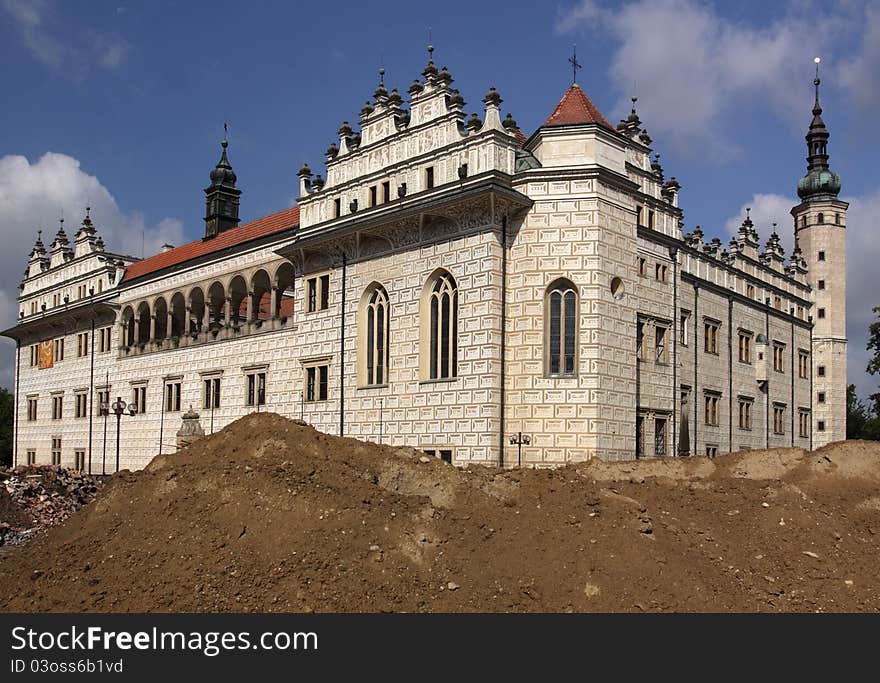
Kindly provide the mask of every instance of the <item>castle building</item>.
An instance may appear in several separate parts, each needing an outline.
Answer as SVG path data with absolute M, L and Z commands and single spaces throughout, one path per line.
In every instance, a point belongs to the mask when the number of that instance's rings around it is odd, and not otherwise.
M 580 460 L 699 455 L 768 447 L 815 447 L 846 437 L 845 202 L 839 201 L 840 179 L 830 170 L 817 73 L 813 118 L 807 135 L 808 171 L 797 187 L 801 203 L 792 210 L 797 246 L 787 259 L 775 228 L 763 246 L 748 216 L 727 246 L 696 229 L 684 235 L 679 182 L 666 176 L 634 104 L 627 118 L 611 126 L 577 83 L 570 86 L 544 123 L 528 137 L 509 114 L 502 118 L 501 95 L 492 87 L 482 100 L 482 115 L 470 115 L 448 69 L 430 61 L 408 89 L 408 101 L 381 82 L 361 110 L 358 129 L 344 121 L 325 155 L 326 179 L 305 165 L 299 170 L 299 205 L 247 223 L 239 223 L 241 190 L 227 154 L 227 140 L 205 191 L 205 237 L 140 260 L 107 252 L 87 212 L 72 249 L 62 227 L 47 251 L 38 237 L 19 294 L 20 320 L 3 334 L 16 340 L 15 462 L 58 463 L 102 473 L 121 468 L 142 468 L 155 454 L 173 452 L 182 415 L 192 406 L 208 434 L 251 411 L 270 411 L 305 420 L 324 432 L 395 445 L 410 445 L 455 463 L 545 466 Z

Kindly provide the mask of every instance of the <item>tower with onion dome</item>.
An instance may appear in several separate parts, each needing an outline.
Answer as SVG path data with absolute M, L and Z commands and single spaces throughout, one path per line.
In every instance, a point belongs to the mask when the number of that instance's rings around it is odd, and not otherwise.
M 806 137 L 808 153 L 806 175 L 798 181 L 797 192 L 802 202 L 790 211 L 794 219 L 795 241 L 808 265 L 807 282 L 812 288 L 812 318 L 814 325 L 812 340 L 813 411 L 812 418 L 813 447 L 846 438 L 847 343 L 846 332 L 846 212 L 849 204 L 838 198 L 841 188 L 840 177 L 830 169 L 827 144 L 830 136 L 823 119 L 819 96 L 819 57 L 816 58 L 815 97 L 811 121 Z

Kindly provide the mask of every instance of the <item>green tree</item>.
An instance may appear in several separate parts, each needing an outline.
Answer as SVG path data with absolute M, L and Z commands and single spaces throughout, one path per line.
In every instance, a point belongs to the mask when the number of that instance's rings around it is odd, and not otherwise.
M 871 310 L 877 315 L 878 319 L 869 325 L 869 336 L 867 346 L 869 352 L 873 351 L 873 355 L 869 360 L 867 367 L 867 373 L 874 375 L 880 372 L 880 307 L 875 307 Z M 876 395 L 871 397 L 880 403 L 880 395 Z
M 864 438 L 863 434 L 867 423 L 870 418 L 867 407 L 858 397 L 855 384 L 849 384 L 847 388 L 847 439 L 859 439 Z
M 5 388 L 0 388 L 0 464 L 7 466 L 12 465 L 13 441 L 13 431 L 14 399 L 12 394 Z

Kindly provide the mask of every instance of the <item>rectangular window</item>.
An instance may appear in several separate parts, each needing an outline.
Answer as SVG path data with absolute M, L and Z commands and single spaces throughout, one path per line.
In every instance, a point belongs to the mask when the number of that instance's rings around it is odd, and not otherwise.
M 819 308 L 818 311 L 818 318 L 820 319 L 824 319 L 825 317 L 825 308 Z
M 426 189 L 430 189 L 434 187 L 434 168 L 429 166 L 426 170 Z
M 825 289 L 825 280 L 820 279 L 817 283 L 817 287 L 820 291 Z
M 817 372 L 819 377 L 825 377 L 826 375 L 826 369 L 824 365 L 820 365 L 819 367 L 818 365 Z
M 637 360 L 644 360 L 645 356 L 644 343 L 644 322 L 637 322 L 637 334 L 636 338 L 637 346 Z
M 81 471 L 85 471 L 85 458 L 86 454 L 85 450 L 77 449 L 74 454 L 75 455 L 74 464 L 74 469 Z
M 798 358 L 799 368 L 799 377 L 802 379 L 809 379 L 809 352 L 803 350 L 799 350 Z
M 825 392 L 818 392 L 817 395 L 817 402 L 821 404 L 825 403 L 825 400 L 826 396 Z
M 27 450 L 26 455 L 27 461 L 27 465 L 31 466 L 35 465 L 36 461 L 36 450 Z
M 648 227 L 652 229 L 654 228 L 655 218 L 655 213 L 653 210 L 649 210 L 648 213 Z
M 804 409 L 799 412 L 799 436 L 802 438 L 809 438 L 810 422 L 810 413 Z
M 38 399 L 34 397 L 35 398 L 27 398 L 27 421 L 34 421 L 37 419 L 37 415 Z
M 820 419 L 817 423 L 817 427 L 818 431 L 823 432 L 825 431 L 825 421 L 821 420 Z
M 112 327 L 106 327 L 99 330 L 99 352 L 109 352 L 111 349 L 111 337 Z
M 750 284 L 746 284 L 746 296 L 751 299 L 755 299 L 755 289 L 754 285 Z
M 328 308 L 329 304 L 329 274 L 325 274 L 320 277 L 320 295 L 319 299 L 320 303 L 320 310 L 324 310 Z
M 440 458 L 443 462 L 452 463 L 452 449 L 424 449 L 423 452 L 428 455 Z
M 667 455 L 667 418 L 656 417 L 655 420 L 655 456 L 662 457 Z
M 668 329 L 666 326 L 658 325 L 655 328 L 655 361 L 658 363 L 668 363 L 669 360 L 667 340 L 668 334 Z
M 341 198 L 334 198 L 334 218 L 339 218 L 341 215 Z
M 715 426 L 719 425 L 719 414 L 720 394 L 708 393 L 704 395 L 705 406 L 704 421 L 706 425 Z
M 637 226 L 642 226 L 643 208 L 642 206 L 637 206 L 636 209 L 636 218 Z
M 682 312 L 680 316 L 680 324 L 679 337 L 680 343 L 684 346 L 688 346 L 689 333 L 688 335 L 689 326 L 688 323 L 690 314 L 687 312 Z
M 304 401 L 309 402 L 325 401 L 328 397 L 328 378 L 329 366 L 325 364 L 321 365 L 310 366 L 306 368 L 306 383 Z
M 179 382 L 170 382 L 165 385 L 165 412 L 179 412 L 181 409 L 181 394 L 182 384 Z
M 109 405 L 110 389 L 104 389 L 102 390 L 97 390 L 96 401 L 94 409 L 94 414 L 98 416 L 102 415 L 102 409 L 109 411 Z
M 266 371 L 260 371 L 247 374 L 247 386 L 246 405 L 251 406 L 256 406 L 265 405 L 266 401 Z
M 782 306 L 781 299 L 779 296 L 774 296 L 774 307 L 777 309 L 781 310 Z
M 30 348 L 30 366 L 35 367 L 39 364 L 39 345 L 34 344 Z
M 53 406 L 52 411 L 52 419 L 59 420 L 63 418 L 63 396 L 52 396 L 52 403 Z
M 667 282 L 667 277 L 668 267 L 666 264 L 656 263 L 655 266 L 655 279 L 660 282 Z
M 372 186 L 369 188 L 370 200 L 370 207 L 375 207 L 377 204 L 377 186 Z
M 386 181 L 382 183 L 382 193 L 383 203 L 389 202 L 391 198 L 390 187 L 390 181 Z
M 83 357 L 88 355 L 89 333 L 86 332 L 82 333 L 77 333 L 77 357 Z
M 718 454 L 718 445 L 706 445 L 706 455 L 709 457 L 716 457 Z
M 638 257 L 637 263 L 638 265 L 638 276 L 645 277 L 647 273 L 647 269 L 646 260 L 644 257 Z
M 329 273 L 321 276 L 310 277 L 306 281 L 307 312 L 313 312 L 327 309 L 329 304 Z
M 718 353 L 717 346 L 720 323 L 714 321 L 706 320 L 704 324 L 704 352 L 717 355 Z
M 61 437 L 52 437 L 51 460 L 51 465 L 61 465 Z
M 739 331 L 739 362 L 744 363 L 751 363 L 752 359 L 752 355 L 751 351 L 752 345 L 752 333 L 747 331 Z
M 774 404 L 773 409 L 773 422 L 774 434 L 780 435 L 785 433 L 785 427 L 784 423 L 785 417 L 785 406 L 780 404 Z
M 147 387 L 145 386 L 137 386 L 132 388 L 132 403 L 135 407 L 138 414 L 144 414 L 146 411 L 146 393 Z
M 752 426 L 752 415 L 753 399 L 748 397 L 739 397 L 739 428 L 745 430 L 751 430 Z
M 54 347 L 54 362 L 63 361 L 64 357 L 64 338 L 60 338 L 53 341 Z
M 773 369 L 777 372 L 784 373 L 785 371 L 784 357 L 785 351 L 785 345 L 778 342 L 774 342 L 773 349 Z
M 203 379 L 203 409 L 220 408 L 220 377 L 215 377 L 211 378 Z
M 88 413 L 88 409 L 87 405 L 88 395 L 87 393 L 79 392 L 74 395 L 75 399 L 75 418 L 82 418 L 86 417 Z
M 825 261 L 825 251 L 819 251 L 818 254 L 818 261 Z

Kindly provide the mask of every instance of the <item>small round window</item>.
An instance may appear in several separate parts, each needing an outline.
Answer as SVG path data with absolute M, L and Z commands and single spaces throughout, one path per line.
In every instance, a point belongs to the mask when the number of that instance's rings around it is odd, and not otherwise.
M 617 299 L 621 298 L 624 293 L 624 285 L 622 280 L 618 277 L 614 277 L 611 282 L 610 289 L 613 297 Z

